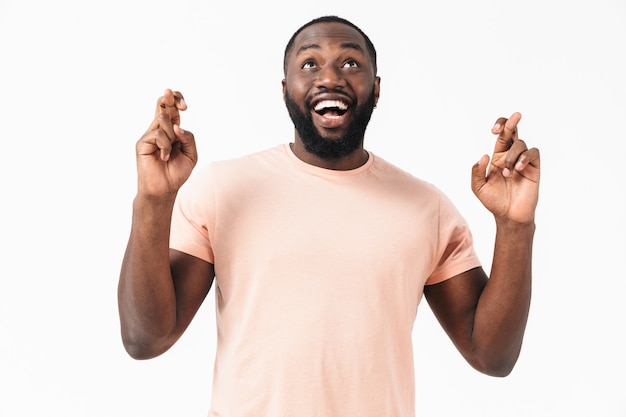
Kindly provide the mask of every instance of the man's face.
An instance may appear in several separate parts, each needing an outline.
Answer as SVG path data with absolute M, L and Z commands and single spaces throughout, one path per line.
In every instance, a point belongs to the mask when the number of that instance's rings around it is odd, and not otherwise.
M 375 75 L 373 65 L 364 40 L 358 32 L 349 26 L 339 23 L 318 23 L 307 28 L 298 35 L 292 50 L 287 57 L 286 74 L 283 83 L 283 94 L 288 111 L 296 129 L 296 140 L 300 140 L 307 151 L 323 159 L 338 159 L 353 152 L 361 147 L 365 130 L 379 95 L 379 78 Z

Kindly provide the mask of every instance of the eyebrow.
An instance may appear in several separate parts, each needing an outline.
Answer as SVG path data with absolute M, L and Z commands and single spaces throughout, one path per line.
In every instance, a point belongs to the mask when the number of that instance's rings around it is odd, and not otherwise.
M 356 50 L 360 52 L 363 52 L 363 48 L 357 43 L 349 42 L 345 42 L 340 45 L 341 50 L 342 49 L 351 49 Z M 314 49 L 318 50 L 322 48 L 317 44 L 312 43 L 314 44 L 307 44 L 303 45 L 298 49 L 297 54 L 297 55 L 305 51 L 310 49 Z

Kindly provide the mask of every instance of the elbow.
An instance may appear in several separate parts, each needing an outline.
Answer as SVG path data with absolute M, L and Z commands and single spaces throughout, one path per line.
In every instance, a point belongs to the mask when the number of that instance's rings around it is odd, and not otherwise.
M 489 366 L 480 368 L 477 368 L 480 372 L 488 376 L 502 378 L 506 377 L 510 375 L 515 365 L 504 366 Z
M 160 355 L 160 353 L 155 352 L 155 350 L 140 344 L 134 343 L 130 343 L 124 342 L 124 347 L 129 356 L 133 359 L 138 360 L 146 360 L 154 358 Z
M 145 338 L 138 337 L 128 334 L 122 333 L 122 342 L 125 350 L 130 357 L 136 360 L 145 360 L 152 359 L 159 356 L 169 349 L 169 345 L 159 341 L 151 339 L 149 340 Z
M 521 352 L 521 339 L 518 343 L 484 343 L 474 345 L 472 349 L 465 350 L 464 355 L 467 362 L 475 369 L 483 374 L 494 377 L 506 377 L 510 375 L 515 367 Z
M 468 361 L 473 368 L 485 375 L 502 378 L 510 375 L 514 368 L 517 360 L 517 356 L 510 358 L 511 357 L 503 358 L 495 358 L 491 356 L 485 358 Z

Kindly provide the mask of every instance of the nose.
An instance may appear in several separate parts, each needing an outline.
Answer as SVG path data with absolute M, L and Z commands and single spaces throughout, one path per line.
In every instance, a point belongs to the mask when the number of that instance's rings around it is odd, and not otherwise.
M 320 87 L 324 87 L 329 89 L 340 88 L 346 86 L 346 81 L 343 74 L 342 75 L 341 69 L 332 64 L 329 64 L 322 67 L 318 73 L 316 86 Z

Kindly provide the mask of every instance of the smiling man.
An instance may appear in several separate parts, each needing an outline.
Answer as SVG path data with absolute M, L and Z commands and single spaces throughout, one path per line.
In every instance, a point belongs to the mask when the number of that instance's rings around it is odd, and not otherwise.
M 376 52 L 369 39 L 355 28 L 349 28 L 360 35 L 361 39 L 359 43 L 346 34 L 346 26 L 320 22 L 306 28 L 289 42 L 285 56 L 283 90 L 286 105 L 296 130 L 296 139 L 293 150 L 299 158 L 312 164 L 332 169 L 351 169 L 367 160 L 367 153 L 363 149 L 363 141 L 366 128 L 378 99 L 380 78 L 376 76 Z M 326 54 L 333 49 L 334 57 Z
M 488 375 L 505 376 L 511 372 L 520 352 L 530 304 L 532 247 L 539 180 L 539 151 L 518 138 L 519 113 L 497 120 L 492 132 L 497 136 L 493 157 L 484 156 L 472 168 L 472 190 L 494 217 L 497 226 L 492 270 L 488 279 L 473 249 L 471 230 L 450 200 L 436 188 L 364 149 L 364 134 L 380 93 L 374 44 L 357 26 L 342 18 L 328 16 L 310 21 L 295 32 L 285 49 L 283 96 L 295 129 L 294 141 L 232 160 L 212 162 L 191 175 L 197 159 L 194 135 L 180 128 L 179 112 L 188 108 L 181 94 L 168 89 L 158 100 L 155 119 L 137 145 L 138 189 L 133 206 L 133 223 L 119 281 L 119 306 L 123 344 L 131 356 L 140 360 L 155 357 L 168 350 L 184 332 L 215 281 L 218 336 L 210 416 L 386 417 L 415 416 L 412 328 L 423 295 L 458 350 L 475 369 Z

